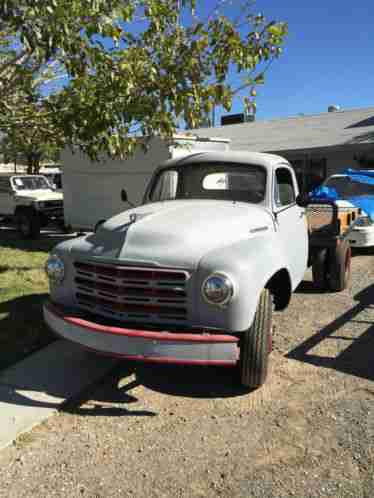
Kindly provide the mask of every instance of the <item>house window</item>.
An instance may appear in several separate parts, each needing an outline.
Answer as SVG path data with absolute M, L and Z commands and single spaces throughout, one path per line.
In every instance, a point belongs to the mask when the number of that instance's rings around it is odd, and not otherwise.
M 322 184 L 326 178 L 327 162 L 325 158 L 321 159 L 312 159 L 309 161 L 307 173 L 307 190 L 310 191 Z
M 303 159 L 290 161 L 295 171 L 299 189 L 302 192 L 308 192 L 312 190 L 318 186 L 326 179 L 327 173 L 327 163 L 326 158 L 321 158 L 319 159 L 313 158 L 309 159 Z
M 355 157 L 355 158 L 359 165 L 360 169 L 374 169 L 374 158 L 372 157 L 360 156 L 362 157 Z
M 304 186 L 305 184 L 304 161 L 302 160 L 293 160 L 295 161 L 291 161 L 292 166 L 295 172 L 296 177 L 298 185 L 298 187 L 300 191 L 304 191 L 305 190 Z

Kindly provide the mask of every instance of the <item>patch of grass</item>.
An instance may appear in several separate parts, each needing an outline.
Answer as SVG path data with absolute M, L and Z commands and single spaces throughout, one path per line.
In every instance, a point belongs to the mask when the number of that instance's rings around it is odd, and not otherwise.
M 8 240 L 4 243 L 0 239 L 0 370 L 20 360 L 32 352 L 46 345 L 53 340 L 54 336 L 48 329 L 43 320 L 42 304 L 48 295 L 48 282 L 44 271 L 44 267 L 48 254 L 45 241 L 22 241 L 17 245 L 16 239 L 10 244 Z

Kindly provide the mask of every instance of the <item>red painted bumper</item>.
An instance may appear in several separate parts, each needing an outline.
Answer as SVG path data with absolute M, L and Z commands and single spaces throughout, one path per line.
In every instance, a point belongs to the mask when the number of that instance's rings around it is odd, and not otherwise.
M 154 363 L 163 363 L 231 366 L 236 364 L 239 357 L 238 338 L 227 334 L 191 333 L 186 333 L 166 331 L 159 332 L 147 330 L 131 329 L 102 325 L 84 319 L 69 312 L 63 307 L 47 302 L 44 306 L 44 317 L 46 322 L 54 332 L 64 338 L 80 344 L 84 347 L 99 353 L 116 357 Z

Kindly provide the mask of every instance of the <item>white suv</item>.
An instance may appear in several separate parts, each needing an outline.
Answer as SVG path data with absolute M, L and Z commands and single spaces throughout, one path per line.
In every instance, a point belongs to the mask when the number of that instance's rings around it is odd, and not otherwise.
M 0 217 L 6 221 L 15 222 L 22 236 L 29 238 L 34 238 L 40 235 L 40 228 L 45 226 L 54 220 L 63 226 L 63 194 L 55 192 L 44 176 L 40 175 L 24 175 L 0 174 Z

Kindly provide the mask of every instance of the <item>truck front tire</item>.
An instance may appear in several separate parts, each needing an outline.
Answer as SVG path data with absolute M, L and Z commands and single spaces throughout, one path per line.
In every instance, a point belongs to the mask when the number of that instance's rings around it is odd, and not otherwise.
M 24 238 L 33 239 L 38 238 L 40 234 L 40 220 L 37 214 L 30 210 L 23 210 L 18 212 L 16 216 L 17 220 L 17 226 L 18 230 Z
M 269 354 L 272 346 L 272 312 L 273 306 L 271 294 L 267 288 L 262 290 L 253 322 L 250 328 L 244 332 L 241 338 L 240 347 L 239 370 L 241 384 L 247 387 L 254 388 L 258 388 L 265 382 L 268 371 Z

